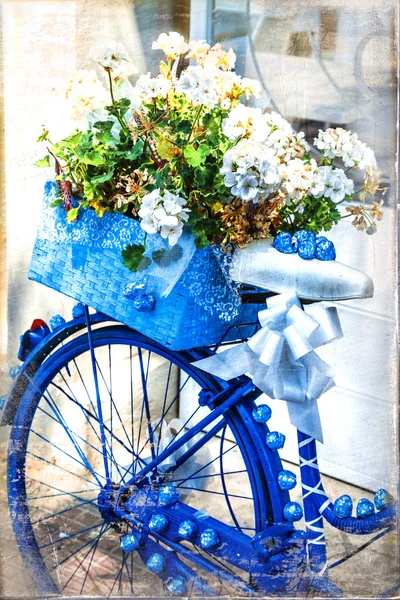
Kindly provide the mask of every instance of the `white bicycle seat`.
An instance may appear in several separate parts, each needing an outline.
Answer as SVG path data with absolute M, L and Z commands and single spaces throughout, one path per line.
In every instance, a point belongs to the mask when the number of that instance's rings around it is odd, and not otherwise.
M 276 293 L 295 292 L 300 298 L 310 300 L 332 301 L 361 298 L 369 298 L 373 296 L 374 287 L 372 279 L 361 271 L 336 261 L 321 261 L 317 259 L 306 260 L 301 258 L 298 254 L 284 254 L 273 248 L 271 239 L 261 239 L 253 242 L 246 247 L 235 251 L 230 271 L 230 276 L 234 281 L 259 287 Z

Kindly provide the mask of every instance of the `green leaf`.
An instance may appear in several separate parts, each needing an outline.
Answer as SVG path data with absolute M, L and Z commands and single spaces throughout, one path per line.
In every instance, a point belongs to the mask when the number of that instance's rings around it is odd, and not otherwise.
M 141 245 L 129 245 L 122 251 L 123 265 L 133 272 L 142 271 L 146 269 L 150 265 L 151 261 L 149 258 L 144 256 L 144 253 L 146 249 L 144 245 L 140 244 Z
M 131 150 L 125 153 L 125 158 L 132 161 L 139 157 L 142 154 L 144 145 L 142 141 L 138 141 L 132 148 Z
M 78 205 L 78 207 L 70 209 L 67 214 L 67 222 L 70 223 L 76 220 L 79 214 L 80 207 Z
M 50 203 L 50 207 L 53 208 L 55 208 L 62 204 L 63 200 L 60 198 L 58 198 L 56 199 Z
M 189 165 L 195 167 L 199 166 L 205 162 L 207 156 L 210 154 L 211 150 L 209 146 L 205 144 L 199 146 L 197 150 L 192 146 L 187 146 L 184 151 L 184 155 Z
M 107 121 L 98 121 L 93 124 L 93 128 L 103 132 L 110 132 L 112 128 L 114 125 L 114 121 L 110 120 L 105 120 Z
M 192 129 L 192 122 L 186 119 L 182 119 L 184 120 L 179 121 L 176 127 L 176 132 L 181 132 L 185 134 L 189 134 L 190 133 Z
M 152 253 L 152 257 L 153 261 L 161 267 L 165 267 L 170 265 L 182 258 L 183 254 L 183 248 L 178 244 L 177 244 L 171 248 L 167 249 L 163 249 L 157 250 Z
M 50 167 L 50 159 L 49 155 L 46 155 L 45 157 L 35 162 L 35 165 L 40 168 Z
M 89 165 L 98 166 L 105 163 L 102 155 L 98 152 L 96 150 L 92 150 L 85 152 L 83 152 L 78 148 L 76 153 L 79 159 L 82 162 Z
M 96 175 L 90 178 L 90 182 L 93 184 L 103 183 L 111 179 L 114 173 L 114 167 L 111 167 L 108 171 L 103 174 Z

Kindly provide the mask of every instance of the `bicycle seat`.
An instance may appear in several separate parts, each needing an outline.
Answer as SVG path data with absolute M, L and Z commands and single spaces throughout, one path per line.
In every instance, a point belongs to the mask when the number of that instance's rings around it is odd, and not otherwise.
M 261 239 L 253 242 L 246 247 L 235 251 L 230 270 L 230 276 L 234 281 L 259 287 L 276 293 L 295 292 L 301 298 L 305 300 L 322 300 L 332 301 L 372 297 L 374 289 L 372 280 L 369 276 L 358 270 L 335 260 L 326 262 L 315 259 L 307 260 L 303 259 L 297 254 L 284 254 L 273 248 L 271 239 Z

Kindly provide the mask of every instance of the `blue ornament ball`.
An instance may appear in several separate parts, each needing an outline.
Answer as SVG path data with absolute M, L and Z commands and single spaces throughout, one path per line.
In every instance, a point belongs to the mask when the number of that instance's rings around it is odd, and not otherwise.
M 382 488 L 375 492 L 374 499 L 374 503 L 377 510 L 381 510 L 388 507 L 389 506 L 394 502 L 392 497 L 387 490 L 386 490 Z
M 140 544 L 140 536 L 137 534 L 133 533 L 129 533 L 122 537 L 120 544 L 121 545 L 121 549 L 125 552 L 132 552 L 138 549 Z
M 168 525 L 168 520 L 166 516 L 162 514 L 156 514 L 151 517 L 151 518 L 149 522 L 149 528 L 151 531 L 160 532 L 166 529 Z
M 189 539 L 197 532 L 198 528 L 196 523 L 190 520 L 183 520 L 179 526 L 178 531 L 178 535 L 183 539 Z
M 49 322 L 50 328 L 53 331 L 58 328 L 63 326 L 64 325 L 66 321 L 65 320 L 61 315 L 57 314 L 52 317 L 51 318 Z
M 294 237 L 293 239 L 291 234 L 287 232 L 280 232 L 274 239 L 273 243 L 273 247 L 280 252 L 285 253 L 291 254 L 297 252 L 297 241 Z
M 252 416 L 255 421 L 259 423 L 266 423 L 271 417 L 272 413 L 271 409 L 268 405 L 264 404 L 262 404 L 255 408 L 254 408 L 252 412 Z
M 200 546 L 204 549 L 209 549 L 214 547 L 219 544 L 219 538 L 217 533 L 214 529 L 210 528 L 203 531 L 200 536 Z
M 159 496 L 159 505 L 169 506 L 173 504 L 179 500 L 180 496 L 178 489 L 173 485 L 166 485 L 160 489 Z
M 149 312 L 153 310 L 155 306 L 155 299 L 153 295 L 147 294 L 138 294 L 133 301 L 133 305 L 135 309 L 139 312 Z
M 333 509 L 336 515 L 341 518 L 348 517 L 352 515 L 353 508 L 353 504 L 352 500 L 350 496 L 345 494 L 339 497 L 335 500 L 333 505 Z
M 278 484 L 281 490 L 289 490 L 293 489 L 296 485 L 297 484 L 297 480 L 296 475 L 292 472 L 288 470 L 283 470 L 279 472 L 278 477 Z
M 14 379 L 18 376 L 22 369 L 22 366 L 20 365 L 16 365 L 10 368 L 8 373 L 11 379 Z
M 287 503 L 286 503 L 283 509 L 283 515 L 286 520 L 291 522 L 300 520 L 303 516 L 303 510 L 299 503 L 295 502 L 289 502 Z
M 333 243 L 323 236 L 317 237 L 317 242 L 315 252 L 315 257 L 322 261 L 330 261 L 336 259 L 336 254 L 335 247 Z
M 299 245 L 306 242 L 312 242 L 314 245 L 316 242 L 316 235 L 314 232 L 310 232 L 305 230 L 300 230 L 295 233 L 294 232 L 294 237 L 297 241 Z
M 155 553 L 151 555 L 146 564 L 147 568 L 151 571 L 157 574 L 161 573 L 165 568 L 166 564 L 166 562 L 163 556 L 159 553 Z
M 85 306 L 83 303 L 79 302 L 73 306 L 72 312 L 72 316 L 75 320 L 75 318 L 83 317 L 85 314 Z
M 310 240 L 304 240 L 299 243 L 298 249 L 298 253 L 301 258 L 306 260 L 310 260 L 314 258 L 315 258 L 316 245 L 314 241 Z
M 271 432 L 269 432 L 266 437 L 266 441 L 267 447 L 273 450 L 275 450 L 283 448 L 286 439 L 285 435 L 279 432 L 275 431 Z
M 166 586 L 168 591 L 172 594 L 178 596 L 184 594 L 186 590 L 187 586 L 187 584 L 184 578 L 180 576 L 177 576 L 170 580 L 169 581 Z
M 146 282 L 142 281 L 140 282 L 131 282 L 125 285 L 124 290 L 124 296 L 129 299 L 134 299 L 140 294 L 144 294 Z
M 357 518 L 362 518 L 367 517 L 373 515 L 375 511 L 374 509 L 374 505 L 371 501 L 366 498 L 363 498 L 358 501 L 356 512 Z

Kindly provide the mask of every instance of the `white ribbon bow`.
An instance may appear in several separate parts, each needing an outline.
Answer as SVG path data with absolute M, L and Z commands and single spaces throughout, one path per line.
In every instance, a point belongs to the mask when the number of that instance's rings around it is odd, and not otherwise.
M 224 380 L 229 380 L 244 374 L 249 375 L 256 386 L 271 398 L 285 400 L 288 404 L 290 420 L 301 431 L 322 442 L 323 438 L 317 403 L 317 399 L 325 392 L 334 387 L 332 368 L 316 354 L 315 349 L 342 337 L 342 332 L 336 308 L 317 304 L 309 305 L 305 313 L 296 294 L 282 294 L 267 299 L 267 308 L 257 313 L 262 328 L 247 341 L 220 353 L 193 363 L 199 368 Z
M 174 484 L 179 487 L 180 495 L 183 496 L 188 495 L 193 489 L 200 490 L 206 489 L 211 475 L 214 471 L 210 450 L 205 445 L 184 462 L 181 466 L 174 470 L 172 479 Z M 168 424 L 164 418 L 160 426 L 159 419 L 151 423 L 151 427 L 153 432 L 153 441 L 157 456 L 161 454 L 171 443 L 180 439 L 186 432 L 183 422 L 177 418 L 173 418 Z M 179 448 L 164 460 L 158 467 L 161 471 L 166 471 L 171 467 L 175 466 L 178 459 L 186 453 L 199 438 L 202 434 L 198 434 L 193 438 Z M 150 456 L 143 459 L 146 463 L 151 462 L 152 458 Z

